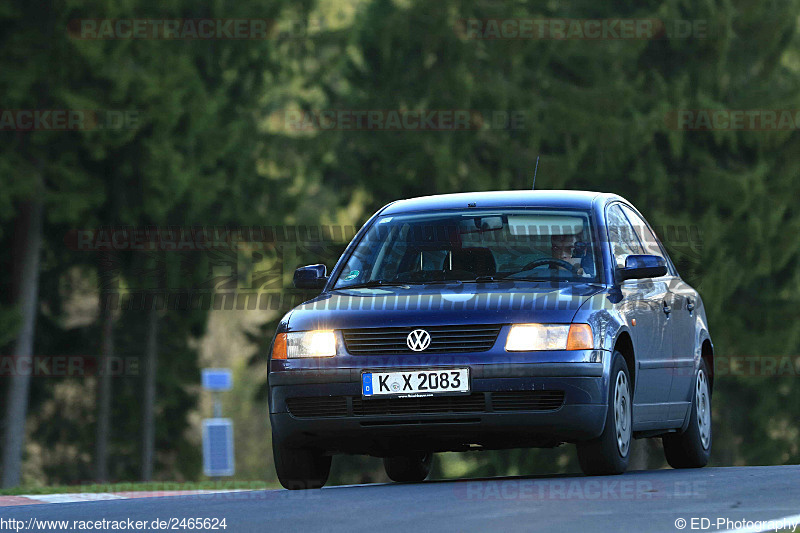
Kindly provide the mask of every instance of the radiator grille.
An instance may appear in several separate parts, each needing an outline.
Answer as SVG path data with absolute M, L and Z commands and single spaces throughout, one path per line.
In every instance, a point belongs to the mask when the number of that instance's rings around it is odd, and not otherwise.
M 287 399 L 288 410 L 295 417 L 302 418 L 420 414 L 477 413 L 487 412 L 486 405 L 486 395 L 488 394 L 494 411 L 506 412 L 513 411 L 551 411 L 560 408 L 564 401 L 564 391 L 550 390 L 538 391 L 515 391 L 484 393 L 476 393 L 460 396 L 438 396 L 419 398 L 389 398 L 363 399 L 359 397 L 351 397 L 352 409 L 348 410 L 348 398 L 344 396 L 300 397 Z
M 492 393 L 492 406 L 494 411 L 516 411 L 539 410 L 554 410 L 559 408 L 564 402 L 564 391 L 549 390 L 540 390 L 538 391 L 528 391 L 496 392 Z
M 300 418 L 317 417 L 335 417 L 348 416 L 346 397 L 342 396 L 322 396 L 320 397 L 296 397 L 287 399 L 287 407 L 290 413 L 295 416 Z
M 353 398 L 353 415 L 358 416 L 398 414 L 452 413 L 475 412 L 484 411 L 485 407 L 484 393 L 474 393 L 469 395 L 459 396 L 438 396 L 423 398 L 382 398 L 365 400 L 361 398 Z
M 421 353 L 460 353 L 488 351 L 494 344 L 503 325 L 458 325 L 456 326 L 435 326 L 419 327 L 429 333 L 431 337 L 430 345 Z M 384 355 L 418 353 L 411 350 L 407 344 L 407 336 L 417 327 L 391 327 L 387 328 L 371 328 L 342 330 L 346 348 L 349 353 L 355 355 Z

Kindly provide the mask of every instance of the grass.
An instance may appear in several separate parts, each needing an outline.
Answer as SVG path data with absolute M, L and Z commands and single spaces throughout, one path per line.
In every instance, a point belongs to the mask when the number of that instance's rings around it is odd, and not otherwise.
M 139 482 L 117 483 L 46 486 L 23 486 L 6 489 L 0 489 L 0 496 L 19 495 L 30 495 L 80 493 L 120 492 L 145 491 L 174 491 L 197 490 L 263 490 L 281 488 L 277 482 L 255 481 L 222 481 L 211 480 L 196 482 Z

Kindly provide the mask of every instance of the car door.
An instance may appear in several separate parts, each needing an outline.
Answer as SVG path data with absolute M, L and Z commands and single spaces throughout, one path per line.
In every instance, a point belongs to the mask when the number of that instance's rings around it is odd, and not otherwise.
M 695 324 L 694 306 L 697 298 L 697 293 L 679 277 L 658 238 L 641 215 L 624 205 L 623 210 L 631 221 L 637 234 L 645 249 L 646 253 L 663 257 L 668 265 L 668 274 L 664 278 L 667 283 L 668 293 L 665 299 L 666 304 L 663 308 L 667 319 L 667 334 L 670 339 L 670 353 L 672 380 L 669 397 L 670 406 L 669 411 L 669 420 L 682 421 L 689 405 L 694 366 Z
M 694 358 L 696 347 L 696 315 L 695 310 L 697 299 L 697 292 L 677 275 L 671 284 L 670 292 L 673 296 L 672 311 L 673 333 L 672 337 L 674 366 L 673 379 L 670 396 L 671 407 L 670 418 L 683 421 L 692 399 L 694 380 Z
M 626 316 L 634 348 L 636 359 L 634 403 L 634 429 L 645 429 L 649 426 L 657 426 L 669 417 L 669 397 L 672 378 L 670 337 L 667 333 L 667 317 L 664 312 L 664 303 L 669 293 L 667 283 L 661 279 L 630 279 L 620 283 L 622 299 L 617 308 Z M 646 253 L 629 220 L 623 212 L 623 204 L 615 203 L 608 207 L 606 216 L 610 245 L 617 267 L 623 267 L 628 255 Z

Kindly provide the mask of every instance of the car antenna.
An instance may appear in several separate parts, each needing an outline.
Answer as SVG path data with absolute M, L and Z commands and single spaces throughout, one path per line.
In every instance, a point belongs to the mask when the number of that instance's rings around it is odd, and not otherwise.
M 532 188 L 532 190 L 535 190 L 535 182 L 536 176 L 538 169 L 539 160 L 539 156 L 537 156 L 537 159 L 534 174 Z

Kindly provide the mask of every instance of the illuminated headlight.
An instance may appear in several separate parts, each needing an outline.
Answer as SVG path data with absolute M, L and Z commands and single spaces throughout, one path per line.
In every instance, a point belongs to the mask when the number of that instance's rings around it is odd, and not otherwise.
M 331 357 L 336 355 L 336 338 L 333 330 L 317 330 L 304 332 L 288 333 L 286 337 L 287 345 L 287 358 L 316 357 Z
M 587 324 L 518 324 L 512 326 L 507 338 L 505 350 L 512 351 L 572 350 L 593 349 L 593 340 L 591 327 Z

